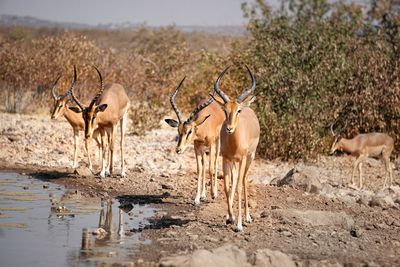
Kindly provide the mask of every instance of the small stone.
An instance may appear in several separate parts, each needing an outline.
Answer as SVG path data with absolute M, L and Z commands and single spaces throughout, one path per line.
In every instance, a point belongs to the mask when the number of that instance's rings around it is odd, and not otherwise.
M 352 228 L 351 226 L 350 232 L 351 236 L 359 238 L 357 237 L 359 237 L 363 234 L 363 230 L 357 227 L 353 226 Z
M 49 185 L 45 184 L 43 186 L 44 189 L 48 189 L 49 187 Z
M 282 234 L 287 237 L 291 237 L 293 234 L 289 231 L 282 231 Z
M 171 190 L 175 188 L 171 185 L 167 184 L 163 184 L 161 185 L 162 189 L 164 189 Z
M 98 236 L 102 236 L 106 234 L 108 232 L 102 228 L 98 228 L 92 232 L 92 234 Z
M 193 241 L 197 240 L 199 236 L 195 234 L 190 234 L 188 235 L 190 240 Z

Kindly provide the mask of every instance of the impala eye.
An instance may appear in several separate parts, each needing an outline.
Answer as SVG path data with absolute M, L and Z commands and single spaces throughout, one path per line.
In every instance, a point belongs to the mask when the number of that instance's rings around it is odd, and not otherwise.
M 241 110 L 238 110 L 237 113 L 241 113 Z
M 189 130 L 188 135 L 191 135 L 192 134 L 192 130 Z

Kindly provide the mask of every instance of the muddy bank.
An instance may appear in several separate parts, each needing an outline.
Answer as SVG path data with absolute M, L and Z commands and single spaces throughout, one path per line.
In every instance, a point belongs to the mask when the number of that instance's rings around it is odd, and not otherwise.
M 321 156 L 318 161 L 307 163 L 270 162 L 257 159 L 250 170 L 251 188 L 250 192 L 251 208 L 254 224 L 246 225 L 243 233 L 235 233 L 232 226 L 224 223 L 226 206 L 221 179 L 219 185 L 219 199 L 209 200 L 196 209 L 193 204 L 196 187 L 196 169 L 193 148 L 179 156 L 174 153 L 175 132 L 166 126 L 142 136 L 127 135 L 125 149 L 127 172 L 127 178 L 119 178 L 119 146 L 116 147 L 116 175 L 102 181 L 86 171 L 87 161 L 83 153 L 83 145 L 80 146 L 79 162 L 81 167 L 78 171 L 81 175 L 76 174 L 72 168 L 72 131 L 67 123 L 62 120 L 53 122 L 49 118 L 6 114 L 0 115 L 0 164 L 2 169 L 20 168 L 35 178 L 62 184 L 69 188 L 78 188 L 93 196 L 106 197 L 123 195 L 153 206 L 159 210 L 152 219 L 151 225 L 140 230 L 144 238 L 152 240 L 152 244 L 142 245 L 132 260 L 136 263 L 157 265 L 162 259 L 172 260 L 176 255 L 195 255 L 200 252 L 213 254 L 217 248 L 232 245 L 254 258 L 245 260 L 249 264 L 255 264 L 256 251 L 263 255 L 269 251 L 279 251 L 298 264 L 315 266 L 330 265 L 362 264 L 390 266 L 400 265 L 400 206 L 399 171 L 394 169 L 395 184 L 391 190 L 380 190 L 384 179 L 384 167 L 380 161 L 371 158 L 363 165 L 365 188 L 360 191 L 342 186 L 351 173 L 352 158 L 344 156 L 338 157 Z M 278 184 L 294 167 L 292 178 Z M 91 151 L 95 159 L 96 152 L 93 143 Z

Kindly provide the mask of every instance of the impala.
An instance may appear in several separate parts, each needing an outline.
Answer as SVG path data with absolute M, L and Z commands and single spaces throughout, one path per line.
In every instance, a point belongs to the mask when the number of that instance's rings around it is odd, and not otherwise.
M 164 120 L 172 127 L 178 128 L 178 141 L 176 151 L 179 154 L 183 153 L 188 145 L 193 140 L 197 166 L 197 191 L 195 199 L 195 203 L 196 207 L 200 204 L 200 200 L 206 200 L 205 179 L 205 153 L 208 148 L 209 150 L 209 171 L 211 186 L 212 197 L 216 198 L 218 194 L 217 167 L 217 161 L 219 153 L 219 136 L 221 127 L 224 120 L 224 115 L 222 111 L 212 98 L 200 102 L 196 108 L 191 113 L 185 122 L 175 102 L 175 98 L 185 79 L 184 77 L 170 97 L 170 103 L 177 116 L 178 121 L 171 119 Z
M 121 176 L 126 177 L 124 157 L 125 129 L 125 124 L 127 119 L 127 115 L 130 104 L 128 97 L 122 85 L 114 83 L 105 90 L 102 76 L 99 70 L 94 66 L 99 76 L 100 82 L 100 87 L 99 91 L 92 100 L 88 106 L 84 106 L 76 97 L 72 87 L 71 94 L 73 99 L 79 107 L 70 107 L 70 109 L 77 113 L 81 113 L 84 123 L 85 138 L 89 139 L 93 134 L 95 128 L 99 127 L 102 141 L 103 153 L 101 163 L 101 168 L 100 177 L 103 178 L 108 175 L 113 173 L 113 161 L 116 126 L 120 121 L 120 127 L 121 137 L 120 141 L 121 159 Z M 109 156 L 107 170 L 105 162 L 106 151 L 107 150 Z M 106 149 L 106 138 L 108 135 L 108 148 Z
M 68 103 L 71 101 L 70 97 L 71 91 L 75 86 L 77 78 L 76 75 L 76 69 L 74 66 L 74 75 L 72 83 L 68 91 L 61 95 L 57 96 L 56 92 L 57 84 L 61 76 L 58 76 L 53 85 L 51 90 L 54 100 L 54 104 L 51 119 L 57 119 L 60 115 L 64 116 L 71 126 L 73 130 L 74 138 L 74 154 L 73 169 L 77 168 L 77 162 L 78 144 L 79 132 L 84 130 L 84 121 L 80 115 L 76 113 L 69 109 Z M 89 162 L 89 168 L 92 172 L 92 163 L 90 155 L 88 148 L 88 140 L 85 139 L 84 143 Z M 93 138 L 96 142 L 101 154 L 101 149 L 99 137 L 99 131 L 96 129 L 93 135 Z
M 362 187 L 362 162 L 369 157 L 379 157 L 381 156 L 384 162 L 386 171 L 384 183 L 382 188 L 385 188 L 388 176 L 390 177 L 390 183 L 389 188 L 392 184 L 393 178 L 392 173 L 392 169 L 390 161 L 390 156 L 394 148 L 394 142 L 393 138 L 388 135 L 384 133 L 378 133 L 374 132 L 372 133 L 360 134 L 351 139 L 342 138 L 339 134 L 335 134 L 333 130 L 333 125 L 332 123 L 331 128 L 332 135 L 334 136 L 334 141 L 331 148 L 330 154 L 333 154 L 337 150 L 345 152 L 357 157 L 353 165 L 353 169 L 351 179 L 351 184 L 354 184 L 354 177 L 356 169 L 358 168 L 359 174 L 359 189 L 363 188 Z
M 260 128 L 258 119 L 255 113 L 249 106 L 255 99 L 254 93 L 256 86 L 256 82 L 254 76 L 246 64 L 247 71 L 250 75 L 252 82 L 252 86 L 235 99 L 231 100 L 220 88 L 219 84 L 221 79 L 229 68 L 228 66 L 219 76 L 215 82 L 214 87 L 214 91 L 222 99 L 214 98 L 221 106 L 225 113 L 225 121 L 221 129 L 220 137 L 221 145 L 221 152 L 223 159 L 224 186 L 228 207 L 228 213 L 226 219 L 227 223 L 233 223 L 234 219 L 233 212 L 233 204 L 235 191 L 237 186 L 238 202 L 238 215 L 236 231 L 243 231 L 242 220 L 242 187 L 244 187 L 246 222 L 251 223 L 252 221 L 249 210 L 248 199 L 248 189 L 247 174 L 250 166 L 255 156 L 256 149 L 258 145 L 260 133 Z M 230 181 L 232 181 L 231 187 L 229 188 Z

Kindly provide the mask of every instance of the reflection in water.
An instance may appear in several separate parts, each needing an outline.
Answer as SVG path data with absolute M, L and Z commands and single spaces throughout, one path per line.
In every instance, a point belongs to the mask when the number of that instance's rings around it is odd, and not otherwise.
M 139 244 L 144 242 L 139 241 L 140 234 L 133 231 L 151 223 L 147 220 L 154 215 L 154 210 L 149 206 L 130 203 L 121 203 L 113 199 L 105 201 L 95 198 L 89 198 L 77 190 L 67 191 L 57 185 L 50 184 L 13 173 L 0 173 L 0 192 L 11 192 L 15 195 L 24 195 L 29 197 L 16 199 L 11 197 L 7 193 L 0 194 L 0 225 L 25 224 L 27 228 L 5 227 L 0 227 L 0 266 L 84 266 L 124 264 L 129 262 Z M 101 233 L 96 235 L 92 233 Z
M 91 233 L 90 234 L 87 228 L 83 228 L 82 232 L 82 236 L 80 257 L 85 260 L 93 258 L 98 258 L 117 257 L 118 253 L 112 250 L 111 246 L 108 250 L 107 248 L 110 244 L 115 243 L 123 244 L 125 236 L 124 227 L 123 213 L 124 211 L 120 208 L 118 208 L 118 230 L 116 233 L 114 230 L 113 217 L 113 200 L 106 201 L 101 201 L 101 209 L 99 213 L 99 217 L 98 228 Z

